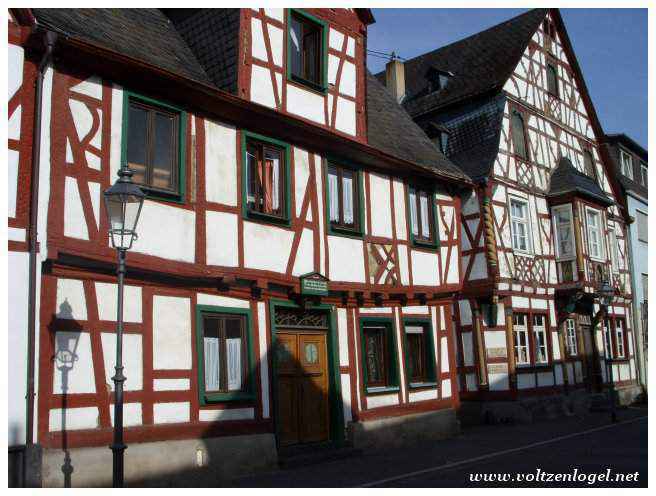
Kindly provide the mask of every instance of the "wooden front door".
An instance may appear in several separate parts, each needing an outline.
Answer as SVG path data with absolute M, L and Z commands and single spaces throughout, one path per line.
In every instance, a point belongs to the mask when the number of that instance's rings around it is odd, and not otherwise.
M 285 446 L 294 444 L 318 442 L 328 440 L 329 430 L 328 366 L 326 344 L 326 332 L 304 332 L 280 332 L 276 333 L 277 345 L 276 357 L 277 363 L 277 415 L 280 446 Z

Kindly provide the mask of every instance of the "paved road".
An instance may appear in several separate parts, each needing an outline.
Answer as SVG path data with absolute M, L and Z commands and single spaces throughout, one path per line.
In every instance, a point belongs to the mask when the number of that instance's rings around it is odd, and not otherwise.
M 233 484 L 237 487 L 355 487 L 359 486 L 392 487 L 549 487 L 576 486 L 589 487 L 587 482 L 547 482 L 548 475 L 543 475 L 544 481 L 473 482 L 470 475 L 476 473 L 511 474 L 537 474 L 538 468 L 544 473 L 571 473 L 578 468 L 578 474 L 605 474 L 609 468 L 613 473 L 638 474 L 638 482 L 597 482 L 594 487 L 622 486 L 631 487 L 647 487 L 647 409 L 627 409 L 619 412 L 619 424 L 610 425 L 608 413 L 596 413 L 583 418 L 568 418 L 528 425 L 496 426 L 480 426 L 466 429 L 459 437 L 439 442 L 426 443 L 401 450 L 385 450 L 342 460 L 240 479 Z

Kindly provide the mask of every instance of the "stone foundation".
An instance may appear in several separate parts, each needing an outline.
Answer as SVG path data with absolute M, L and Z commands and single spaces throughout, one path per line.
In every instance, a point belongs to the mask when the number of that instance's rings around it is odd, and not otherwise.
M 384 447 L 395 447 L 427 440 L 438 440 L 447 438 L 458 434 L 460 430 L 460 425 L 454 409 L 446 409 L 437 411 L 363 421 L 349 423 L 348 430 L 349 439 L 354 448 L 366 450 Z
M 125 486 L 185 487 L 216 487 L 227 483 L 232 478 L 277 468 L 277 454 L 274 434 L 257 434 L 214 438 L 131 444 L 125 452 Z M 43 451 L 43 487 L 64 487 L 69 484 L 73 487 L 112 487 L 112 451 L 106 446 L 70 449 L 70 469 L 65 469 L 65 451 L 49 449 Z M 70 483 L 64 474 L 70 471 Z

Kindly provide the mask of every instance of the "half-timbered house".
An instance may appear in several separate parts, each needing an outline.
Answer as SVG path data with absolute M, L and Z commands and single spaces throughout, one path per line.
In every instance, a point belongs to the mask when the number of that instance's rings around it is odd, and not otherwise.
M 139 236 L 127 256 L 124 320 L 126 479 L 130 482 L 157 483 L 190 473 L 205 482 L 273 465 L 287 447 L 315 443 L 367 446 L 446 436 L 458 429 L 454 411 L 458 404 L 452 298 L 461 288 L 460 260 L 474 260 L 469 239 L 462 254 L 460 189 L 471 184 L 467 175 L 443 155 L 365 67 L 366 29 L 374 20 L 367 9 L 174 9 L 11 9 L 9 23 L 9 140 L 10 358 L 15 382 L 10 399 L 10 445 L 41 446 L 44 486 L 110 484 L 114 353 L 117 304 L 115 262 L 102 195 L 125 167 L 147 194 L 138 227 Z M 470 223 L 471 199 L 464 217 Z
M 476 414 L 529 419 L 534 411 L 544 411 L 544 404 L 535 398 L 548 395 L 549 405 L 557 405 L 554 395 L 568 403 L 576 391 L 598 391 L 611 381 L 625 393 L 635 392 L 636 370 L 627 241 L 627 213 L 617 199 L 617 184 L 597 143 L 604 136 L 558 9 L 536 9 L 455 43 L 406 61 L 392 61 L 378 77 L 445 154 L 471 176 L 477 186 L 462 199 L 462 265 L 464 285 L 455 309 L 457 323 L 458 381 L 461 399 L 475 406 Z M 601 282 L 609 282 L 615 290 L 614 301 L 604 315 L 599 298 Z

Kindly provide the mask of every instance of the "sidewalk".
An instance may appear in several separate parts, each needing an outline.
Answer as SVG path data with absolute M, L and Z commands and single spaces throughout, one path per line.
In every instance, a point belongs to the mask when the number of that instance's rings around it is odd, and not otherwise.
M 452 486 L 466 485 L 463 478 L 437 474 L 455 465 L 460 470 L 471 470 L 502 471 L 505 461 L 511 458 L 522 461 L 527 468 L 532 467 L 532 456 L 537 467 L 552 460 L 548 454 L 560 451 L 558 463 L 575 466 L 579 464 L 589 471 L 596 470 L 597 465 L 613 466 L 614 460 L 608 459 L 610 455 L 600 460 L 591 455 L 599 451 L 600 440 L 614 437 L 627 438 L 628 445 L 623 447 L 634 453 L 644 452 L 644 467 L 632 457 L 622 456 L 623 469 L 641 472 L 641 480 L 646 485 L 646 464 L 647 438 L 637 434 L 638 429 L 646 428 L 646 421 L 635 420 L 647 416 L 647 408 L 631 408 L 618 411 L 619 423 L 607 429 L 594 430 L 610 424 L 609 414 L 605 412 L 592 413 L 584 418 L 572 417 L 526 425 L 475 426 L 467 428 L 457 437 L 439 442 L 423 443 L 401 449 L 383 450 L 337 461 L 238 479 L 233 482 L 233 487 L 353 487 L 371 484 L 395 486 L 412 485 L 422 486 L 441 485 Z M 567 460 L 568 449 L 562 449 L 568 443 L 584 452 L 578 453 L 572 448 L 573 460 Z M 578 436 L 573 434 L 593 430 L 590 434 Z M 550 439 L 564 437 L 566 439 L 549 443 Z M 630 432 L 632 436 L 627 436 L 624 431 Z

